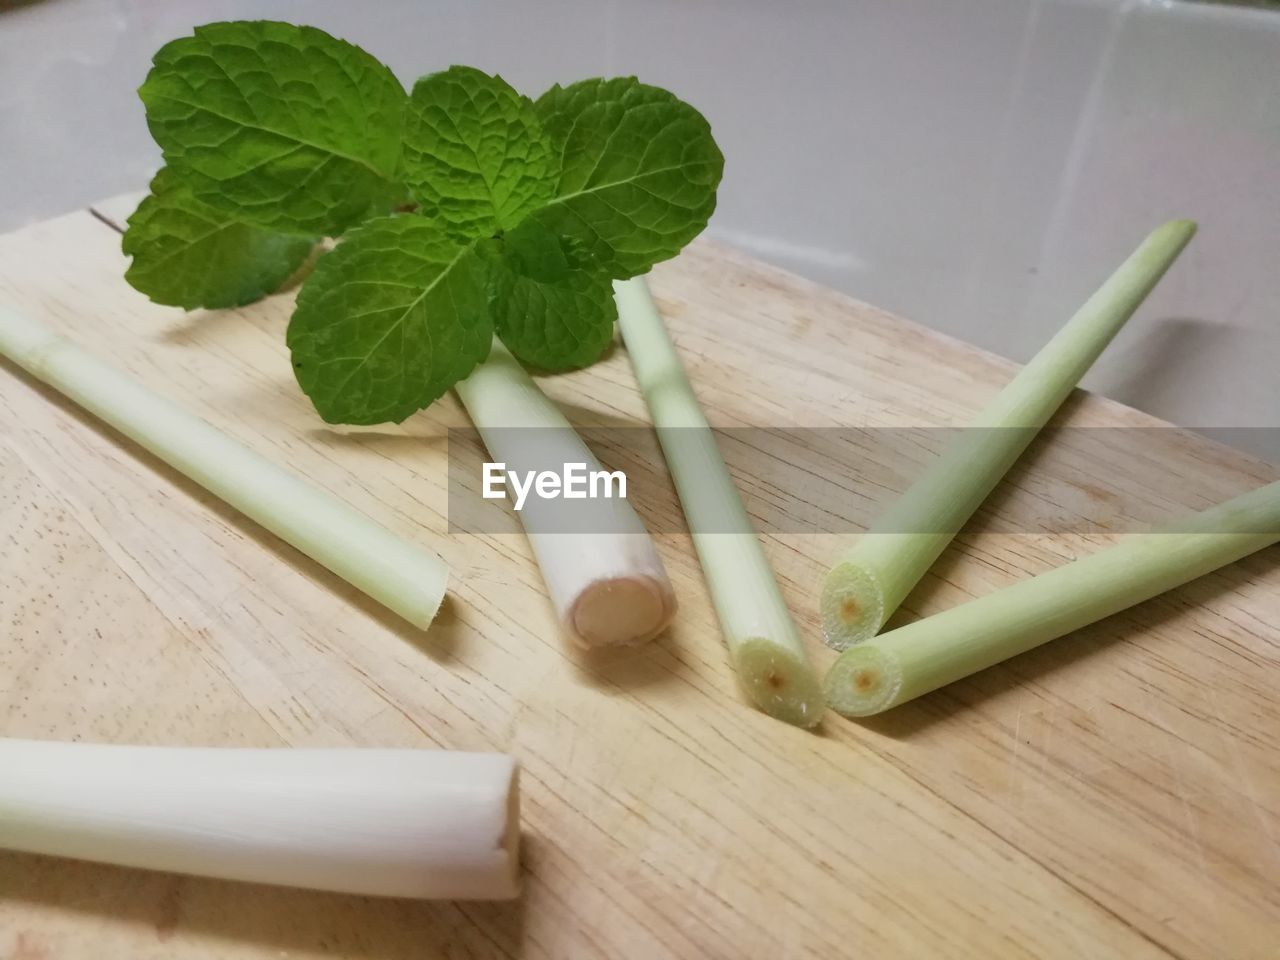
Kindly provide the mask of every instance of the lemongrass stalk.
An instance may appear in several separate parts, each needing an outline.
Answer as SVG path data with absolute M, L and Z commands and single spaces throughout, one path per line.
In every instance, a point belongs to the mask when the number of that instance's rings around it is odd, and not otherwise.
M 832 708 L 849 717 L 878 713 L 927 693 L 1216 570 L 1280 540 L 1280 482 L 1275 482 L 1209 509 L 1163 531 L 1131 535 L 1121 543 L 957 607 L 881 635 L 847 650 L 839 657 L 826 678 L 826 696 Z
M 742 687 L 757 707 L 775 717 L 806 728 L 818 724 L 823 712 L 821 688 L 749 518 L 643 278 L 614 282 L 621 332 L 677 489 L 718 618 Z
M 643 643 L 661 633 L 671 622 L 677 606 L 674 590 L 652 539 L 628 500 L 620 498 L 549 502 L 531 494 L 518 514 L 540 567 L 555 610 L 566 633 L 582 647 Z M 584 464 L 588 471 L 601 470 L 597 459 L 562 414 L 503 345 L 495 339 L 489 358 L 455 388 L 493 459 L 522 474 L 533 471 L 563 472 L 567 464 Z
M 1024 367 L 924 473 L 831 568 L 822 586 L 819 604 L 826 644 L 841 651 L 876 634 L 1055 412 L 1181 252 L 1196 230 L 1194 222 L 1170 221 L 1156 229 Z
M 509 899 L 518 895 L 519 808 L 516 764 L 510 755 L 419 750 L 164 748 L 0 739 L 0 848 L 168 872 L 357 894 L 428 899 Z
M 443 600 L 448 570 L 439 556 L 409 542 L 362 515 L 340 499 L 319 490 L 216 430 L 212 426 L 144 387 L 41 324 L 0 305 L 0 353 L 5 356 L 242 513 L 414 625 L 426 629 Z

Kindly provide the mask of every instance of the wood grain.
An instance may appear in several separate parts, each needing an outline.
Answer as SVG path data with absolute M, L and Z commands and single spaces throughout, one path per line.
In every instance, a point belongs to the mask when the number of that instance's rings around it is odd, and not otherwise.
M 0 236 L 0 299 L 38 317 L 255 449 L 286 464 L 399 532 L 437 547 L 452 567 L 451 598 L 431 631 L 416 632 L 15 369 L 0 362 L 0 735 L 175 744 L 411 746 L 511 750 L 524 764 L 527 894 L 512 905 L 425 904 L 301 893 L 0 853 L 0 960 L 249 958 L 664 957 L 1274 958 L 1280 939 L 1280 705 L 1280 552 L 1275 549 L 863 725 L 829 717 L 817 735 L 789 728 L 750 710 L 737 694 L 688 539 L 676 533 L 659 538 L 683 605 L 674 630 L 651 646 L 584 658 L 559 636 L 526 545 L 519 536 L 447 533 L 447 428 L 467 424 L 452 396 L 400 426 L 340 430 L 323 426 L 293 383 L 282 336 L 292 302 L 285 294 L 245 310 L 187 315 L 151 304 L 123 283 L 116 204 Z M 652 283 L 711 421 L 718 426 L 953 425 L 962 423 L 1010 376 L 1011 364 L 703 241 L 653 274 Z M 902 618 L 936 611 L 1106 543 L 1120 503 L 1195 508 L 1275 477 L 1274 468 L 1095 396 L 1076 396 L 1060 422 L 1106 428 L 1088 460 L 1039 442 L 907 603 Z M 648 423 L 621 349 L 590 370 L 544 382 L 577 423 Z M 781 532 L 765 542 L 817 661 L 824 665 L 812 603 L 816 581 L 845 537 Z M 884 494 L 855 446 L 838 467 L 852 502 Z M 1008 532 L 1043 512 L 1091 520 L 1090 532 Z M 754 512 L 770 498 L 768 477 L 738 475 Z M 658 491 L 650 507 L 673 530 L 678 508 Z

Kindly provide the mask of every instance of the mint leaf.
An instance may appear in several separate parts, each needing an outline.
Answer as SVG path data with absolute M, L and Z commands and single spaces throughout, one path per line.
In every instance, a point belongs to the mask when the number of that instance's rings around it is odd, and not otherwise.
M 551 200 L 553 168 L 550 145 L 535 115 L 532 103 L 499 78 L 470 67 L 454 66 L 445 71 L 422 77 L 413 87 L 405 130 L 403 171 L 406 182 L 425 215 L 467 238 L 488 237 L 516 226 L 526 214 Z
M 585 261 L 582 252 L 535 220 L 526 222 L 506 236 L 499 255 L 493 258 L 491 292 L 496 332 L 518 359 L 551 372 L 586 366 L 598 359 L 611 340 L 617 315 L 610 276 Z
M 196 200 L 190 190 L 167 169 L 162 169 L 152 181 L 150 194 L 130 217 L 122 242 L 122 251 L 133 260 L 125 275 L 126 281 L 155 302 L 187 309 L 236 307 L 253 302 L 277 290 L 306 259 L 315 242 L 314 238 L 284 235 L 235 222 L 218 211 Z
M 592 80 L 548 90 L 535 105 L 559 161 L 556 197 L 532 216 L 555 233 L 579 239 L 602 267 L 619 279 L 643 273 L 657 262 L 674 256 L 703 229 L 715 207 L 717 187 L 723 171 L 723 158 L 701 113 L 667 91 L 639 83 L 635 78 Z
M 367 424 L 401 420 L 434 401 L 487 356 L 494 335 L 487 302 L 487 269 L 474 247 L 449 238 L 438 226 L 419 216 L 396 216 L 372 220 L 351 232 L 334 250 L 322 256 L 302 289 L 286 335 L 296 377 L 324 420 L 331 423 Z
M 239 21 L 198 26 L 192 36 L 167 43 L 155 56 L 154 65 L 139 93 L 146 106 L 149 127 L 169 166 L 199 200 L 239 220 L 273 230 L 305 234 L 336 234 L 358 221 L 393 192 L 400 156 L 406 94 L 388 68 L 359 48 L 316 29 L 268 21 Z

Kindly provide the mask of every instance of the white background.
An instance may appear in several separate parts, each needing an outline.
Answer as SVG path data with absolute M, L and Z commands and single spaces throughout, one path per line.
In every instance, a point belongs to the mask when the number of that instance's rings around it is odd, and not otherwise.
M 772 261 L 1016 360 L 1028 357 L 1153 224 L 1177 215 L 1199 219 L 1202 230 L 1190 249 L 1085 382 L 1094 389 L 1171 420 L 1197 428 L 1276 427 L 1222 436 L 1280 461 L 1280 12 L 1190 3 L 1107 0 L 513 0 L 314 0 L 307 2 L 156 0 L 39 0 L 9 8 L 0 0 L 0 229 L 9 229 L 145 185 L 158 160 L 135 91 L 159 45 L 207 20 L 263 16 L 313 24 L 367 47 L 409 83 L 418 75 L 459 61 L 501 73 L 526 93 L 589 76 L 629 73 L 671 88 L 705 112 L 729 161 L 712 233 Z

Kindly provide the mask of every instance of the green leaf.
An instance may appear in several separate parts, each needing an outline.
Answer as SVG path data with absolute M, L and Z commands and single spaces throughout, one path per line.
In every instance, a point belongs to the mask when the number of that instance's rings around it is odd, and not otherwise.
M 406 96 L 400 83 L 385 66 L 359 48 L 313 28 L 266 21 L 212 23 L 162 47 L 139 93 L 146 106 L 149 127 L 173 173 L 190 186 L 196 198 L 244 222 L 279 231 L 306 234 L 336 234 L 358 221 L 395 190 Z
M 583 253 L 536 221 L 528 221 L 506 236 L 499 255 L 493 257 L 491 295 L 496 331 L 504 343 L 520 360 L 545 370 L 558 371 L 584 366 L 597 360 L 612 339 L 617 314 L 610 277 L 596 266 L 585 262 Z
M 133 260 L 125 275 L 126 281 L 157 303 L 191 309 L 202 308 L 214 309 L 234 307 L 251 303 L 277 290 L 307 259 L 316 238 L 280 234 L 235 222 L 218 211 L 196 200 L 190 190 L 165 168 L 152 181 L 150 194 L 130 217 L 122 242 L 122 251 Z
M 454 66 L 445 71 L 420 78 L 413 88 L 405 131 L 403 175 L 423 214 L 467 238 L 489 237 L 516 226 L 528 213 L 550 201 L 553 191 L 551 148 L 530 102 L 500 78 L 469 67 Z
M 639 83 L 635 78 L 584 81 L 564 88 L 554 87 L 537 100 L 536 109 L 560 162 L 555 199 L 532 216 L 557 234 L 577 238 L 601 266 L 619 279 L 643 273 L 657 262 L 674 256 L 704 228 L 715 207 L 717 189 L 723 170 L 723 158 L 701 113 L 667 91 Z
M 286 335 L 296 377 L 324 420 L 331 423 L 368 424 L 401 420 L 432 403 L 487 356 L 494 335 L 487 299 L 487 267 L 474 248 L 447 236 L 438 226 L 420 216 L 396 216 L 372 220 L 352 231 L 334 250 L 322 256 L 302 289 Z

